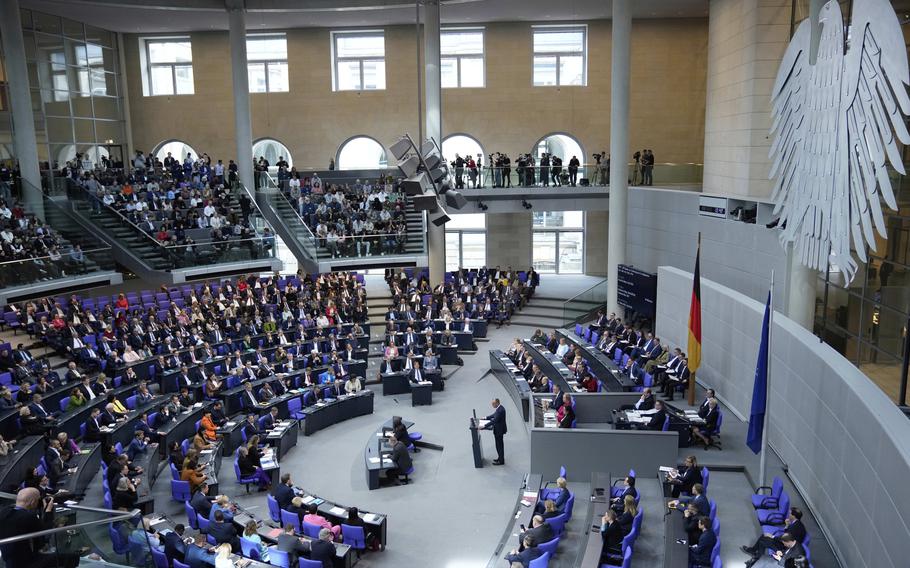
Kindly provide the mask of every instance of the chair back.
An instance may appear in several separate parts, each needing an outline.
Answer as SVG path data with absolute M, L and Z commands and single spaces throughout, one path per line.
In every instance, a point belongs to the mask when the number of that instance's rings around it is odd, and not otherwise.
M 189 564 L 185 564 L 176 559 L 172 559 L 173 568 L 190 568 Z
M 787 492 L 782 492 L 781 497 L 779 500 L 778 512 L 784 520 L 789 515 L 790 503 L 790 498 Z
M 558 536 L 549 541 L 538 545 L 538 547 L 542 552 L 551 554 L 551 556 L 555 554 L 560 538 Z
M 192 506 L 189 501 L 185 501 L 185 510 L 188 520 L 188 524 L 191 528 L 195 530 L 199 530 L 199 526 L 197 518 L 198 516 L 195 510 Z
M 169 563 L 167 558 L 165 554 L 153 548 L 151 548 L 152 557 L 155 568 L 169 568 Z
M 643 510 L 639 509 L 638 513 L 636 515 L 633 519 L 632 530 L 636 532 L 640 532 L 641 525 L 643 520 Z
M 565 504 L 564 511 L 568 518 L 571 518 L 574 507 L 575 497 L 574 493 L 570 492 L 570 495 Z
M 353 526 L 345 524 L 341 524 L 342 530 L 343 542 L 358 550 L 364 550 L 366 547 L 366 542 L 364 528 L 360 526 Z
M 186 501 L 190 500 L 191 496 L 190 483 L 187 481 L 175 480 L 171 479 L 171 486 L 172 498 L 176 501 Z
M 321 526 L 303 521 L 302 524 L 302 532 L 307 536 L 314 538 L 319 538 L 319 534 Z
M 547 568 L 550 557 L 550 553 L 545 553 L 537 558 L 533 560 L 528 564 L 529 568 Z
M 716 427 L 714 429 L 711 433 L 712 435 L 716 435 L 720 433 L 721 426 L 723 421 L 723 412 L 719 410 L 718 411 L 718 418 L 716 423 Z
M 712 521 L 712 529 L 716 536 L 719 537 L 720 535 L 720 528 L 719 521 L 720 520 L 715 517 Z
M 289 557 L 287 552 L 279 550 L 276 548 L 270 548 L 269 553 L 269 563 L 280 568 L 289 568 Z
M 259 545 L 255 542 L 248 539 L 244 537 L 240 537 L 240 542 L 241 552 L 243 556 L 256 560 L 260 559 L 259 549 Z
M 114 523 L 111 523 L 108 528 L 113 550 L 117 554 L 126 554 L 129 550 L 129 542 L 125 540 L 114 525 Z
M 272 521 L 280 523 L 281 521 L 280 508 L 278 503 L 276 499 L 271 495 L 267 495 L 267 502 L 269 514 Z
M 174 465 L 173 463 L 169 463 L 169 466 L 172 477 L 172 480 L 180 480 L 180 473 Z
M 289 524 L 293 525 L 295 527 L 295 531 L 302 534 L 300 523 L 300 519 L 297 513 L 287 511 L 282 509 L 280 512 L 280 518 L 282 526 Z
M 556 536 L 560 536 L 564 530 L 565 524 L 568 520 L 568 516 L 564 513 L 557 516 L 546 519 L 544 521 L 550 524 Z
M 322 561 L 316 560 L 312 560 L 305 558 L 301 557 L 299 560 L 299 568 L 323 568 L 323 564 Z
M 706 494 L 709 486 L 709 481 L 710 473 L 707 467 L 703 467 L 701 472 L 702 476 L 702 484 Z
M 781 495 L 783 491 L 783 482 L 781 478 L 775 475 L 772 484 L 770 497 L 775 501 L 779 502 Z
M 631 557 L 634 550 L 630 547 L 625 549 L 624 554 L 623 552 L 622 568 L 631 568 Z
M 709 517 L 712 521 L 716 518 L 717 508 L 716 502 L 712 499 L 710 500 L 709 501 L 709 506 L 710 508 Z
M 666 431 L 665 432 L 669 430 L 670 420 L 670 419 L 669 415 L 667 415 L 662 426 L 662 431 Z
M 181 442 L 181 448 L 185 456 L 189 449 L 190 442 L 189 438 L 185 439 Z
M 65 412 L 68 404 L 71 398 L 72 397 L 63 397 L 65 398 L 61 399 L 59 404 L 61 412 Z
M 209 528 L 210 522 L 206 517 L 197 514 L 197 518 L 198 530 L 203 533 L 207 533 Z
M 136 407 L 137 396 L 136 395 L 132 395 L 128 397 L 127 397 L 125 403 L 126 401 L 126 407 L 131 410 L 134 410 Z
M 288 400 L 287 404 L 288 406 L 288 412 L 293 415 L 296 412 L 300 411 L 302 408 L 302 403 L 300 397 L 296 397 Z

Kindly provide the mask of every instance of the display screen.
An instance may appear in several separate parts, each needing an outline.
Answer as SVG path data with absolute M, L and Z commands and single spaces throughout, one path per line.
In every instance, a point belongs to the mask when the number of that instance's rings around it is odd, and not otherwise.
M 629 265 L 619 264 L 618 271 L 617 302 L 622 306 L 650 318 L 654 318 L 656 314 L 657 275 L 639 270 Z

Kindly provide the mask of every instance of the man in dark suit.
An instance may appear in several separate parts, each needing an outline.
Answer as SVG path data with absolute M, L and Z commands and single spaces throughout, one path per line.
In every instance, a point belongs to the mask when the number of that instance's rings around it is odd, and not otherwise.
M 668 401 L 672 401 L 675 390 L 678 385 L 687 385 L 689 380 L 690 372 L 685 356 L 683 356 L 680 361 L 675 372 L 668 369 L 667 375 L 667 379 L 664 384 L 663 393 Z
M 690 561 L 690 565 L 697 567 L 704 567 L 706 568 L 711 566 L 711 557 L 712 551 L 717 541 L 717 537 L 711 528 L 711 520 L 707 517 L 703 516 L 698 519 L 698 528 L 702 531 L 697 544 L 690 544 L 689 557 Z
M 804 548 L 801 543 L 797 541 L 793 535 L 785 533 L 780 537 L 785 550 L 780 550 L 773 553 L 773 557 L 779 564 L 785 568 L 790 568 L 796 565 L 795 560 L 799 558 L 805 559 L 806 553 Z
M 47 469 L 46 473 L 51 483 L 55 486 L 61 478 L 72 471 L 66 468 L 61 452 L 60 444 L 58 440 L 52 439 L 44 456 Z
M 409 378 L 410 382 L 416 384 L 422 381 L 426 380 L 424 372 L 420 369 L 420 362 L 416 360 L 413 360 L 413 367 L 409 374 Z
M 262 425 L 265 430 L 270 430 L 275 427 L 275 425 L 279 423 L 280 419 L 278 416 L 278 410 L 277 406 L 271 408 L 270 413 L 265 416 Z
M 492 462 L 495 465 L 504 465 L 504 436 L 507 432 L 506 413 L 498 398 L 494 398 L 491 403 L 494 412 L 486 417 L 489 422 L 485 428 L 493 430 L 496 449 L 497 453 L 497 459 Z
M 280 509 L 287 509 L 295 495 L 291 478 L 290 473 L 283 473 L 280 482 L 275 489 L 273 495 L 278 504 Z
M 25 488 L 18 491 L 15 506 L 7 506 L 0 509 L 0 535 L 2 539 L 33 533 L 52 528 L 54 524 L 54 500 L 47 496 L 42 503 L 39 490 L 35 488 Z M 39 552 L 47 541 L 44 536 L 0 545 L 0 552 L 7 568 L 26 568 L 44 566 L 75 566 L 78 562 L 78 557 L 58 551 L 48 554 Z
M 230 543 L 233 551 L 237 553 L 240 549 L 240 542 L 235 527 L 230 522 L 226 522 L 222 510 L 216 510 L 214 514 L 214 521 L 210 523 L 208 534 L 214 538 L 217 544 Z
M 199 516 L 201 516 L 207 519 L 211 516 L 212 503 L 208 498 L 209 486 L 205 483 L 201 483 L 189 502 L 190 504 Z
M 522 540 L 523 550 L 513 549 L 513 551 L 504 558 L 510 563 L 519 562 L 525 568 L 529 567 L 531 561 L 539 557 L 544 553 L 538 549 L 534 536 L 526 535 Z
M 398 439 L 397 435 L 393 434 L 389 439 L 389 443 L 393 446 L 389 459 L 394 463 L 395 467 L 387 470 L 386 475 L 387 479 L 391 479 L 395 485 L 400 485 L 399 477 L 412 468 L 412 461 L 406 446 L 403 441 Z
M 242 406 L 247 409 L 254 409 L 258 407 L 259 401 L 255 393 L 252 388 L 252 384 L 248 382 L 249 383 L 245 383 L 245 389 L 241 396 Z
M 777 534 L 766 533 L 760 536 L 752 547 L 742 546 L 741 549 L 752 557 L 752 560 L 746 563 L 750 566 L 756 562 L 765 552 L 769 548 L 775 551 L 783 551 L 787 549 L 782 539 L 783 535 L 787 534 L 791 536 L 800 544 L 805 541 L 806 535 L 806 530 L 801 520 L 803 513 L 798 507 L 791 507 L 784 527 L 777 532 Z
M 308 543 L 294 535 L 294 525 L 291 523 L 286 523 L 283 530 L 277 537 L 277 549 L 287 553 L 289 558 L 289 566 L 297 566 L 300 555 L 310 552 L 310 547 Z
M 194 542 L 187 547 L 185 555 L 185 563 L 192 568 L 203 568 L 206 566 L 214 566 L 215 560 L 215 555 L 206 549 L 206 535 L 202 533 L 197 533 L 195 537 Z
M 335 552 L 335 548 L 332 543 L 333 537 L 333 533 L 327 528 L 320 529 L 318 539 L 309 542 L 310 549 L 309 556 L 310 560 L 314 561 L 318 561 L 322 563 L 323 568 L 332 568 L 334 564 Z
M 247 422 L 243 426 L 243 430 L 245 434 L 247 439 L 255 435 L 259 435 L 260 431 L 255 414 L 247 414 Z
M 627 495 L 631 495 L 634 499 L 638 497 L 638 492 L 635 486 L 636 482 L 635 477 L 627 476 L 624 480 L 624 485 L 621 487 L 611 488 L 611 507 L 619 513 L 623 512 L 624 504 L 624 500 Z
M 644 429 L 658 431 L 662 430 L 667 414 L 662 401 L 657 400 L 654 407 L 657 411 L 652 414 L 651 417 L 650 422 L 644 426 Z
M 519 534 L 519 539 L 522 544 L 519 549 L 521 552 L 524 548 L 523 542 L 525 536 L 529 536 L 533 537 L 534 541 L 540 543 L 546 543 L 551 541 L 555 536 L 554 532 L 550 524 L 545 522 L 544 518 L 540 515 L 534 515 L 532 519 L 532 527 Z
M 175 559 L 184 563 L 187 549 L 186 544 L 183 540 L 185 529 L 184 524 L 177 524 L 172 532 L 170 531 L 164 535 L 164 551 L 168 559 L 172 561 Z
M 92 443 L 100 442 L 102 439 L 101 425 L 102 427 L 101 412 L 99 408 L 96 407 L 91 410 L 90 418 L 86 422 L 86 431 L 85 440 Z

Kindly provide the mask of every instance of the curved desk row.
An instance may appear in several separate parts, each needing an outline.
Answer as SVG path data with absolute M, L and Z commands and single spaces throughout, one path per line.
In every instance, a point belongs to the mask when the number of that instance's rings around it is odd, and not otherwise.
M 301 411 L 305 417 L 303 421 L 303 434 L 308 436 L 318 431 L 343 421 L 360 416 L 374 413 L 374 392 L 368 389 L 364 389 L 358 393 L 351 395 L 343 395 L 333 400 L 326 402 L 318 402 L 313 405 L 304 407 Z
M 538 365 L 551 382 L 559 386 L 563 393 L 583 392 L 584 390 L 578 383 L 575 378 L 574 374 L 562 361 L 559 357 L 549 351 L 546 346 L 527 340 L 522 340 L 527 352 L 531 354 L 534 363 Z
M 489 354 L 490 362 L 490 368 L 493 374 L 500 382 L 518 408 L 522 410 L 523 421 L 528 422 L 531 394 L 531 389 L 526 379 L 507 355 L 500 350 L 491 350 Z
M 595 377 L 601 381 L 606 391 L 626 392 L 631 391 L 638 385 L 630 378 L 621 372 L 616 363 L 605 354 L 584 339 L 578 336 L 572 331 L 565 329 L 558 329 L 554 331 L 558 337 L 567 339 L 567 343 L 581 348 L 591 370 Z
M 304 506 L 308 506 L 316 502 L 319 513 L 334 525 L 347 523 L 348 507 L 326 500 L 299 487 L 295 486 L 294 493 L 302 498 Z M 361 511 L 358 511 L 360 517 L 364 522 L 364 529 L 366 534 L 372 534 L 379 542 L 381 548 L 385 548 L 387 541 L 387 517 L 384 515 Z

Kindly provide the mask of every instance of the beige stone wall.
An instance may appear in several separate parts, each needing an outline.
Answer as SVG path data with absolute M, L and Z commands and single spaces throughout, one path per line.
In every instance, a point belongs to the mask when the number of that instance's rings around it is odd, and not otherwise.
M 607 277 L 607 246 L 609 211 L 585 211 L 585 240 L 584 244 L 585 256 L 585 274 Z
M 444 133 L 463 132 L 478 138 L 487 153 L 498 150 L 512 154 L 528 151 L 538 139 L 552 132 L 570 133 L 578 139 L 587 155 L 608 147 L 610 100 L 610 21 L 589 21 L 587 87 L 532 87 L 532 35 L 530 23 L 495 23 L 486 25 L 486 87 L 482 89 L 446 89 L 443 93 Z M 370 92 L 331 92 L 330 29 L 300 29 L 287 31 L 290 74 L 290 93 L 251 94 L 253 137 L 275 137 L 290 148 L 296 164 L 325 167 L 341 143 L 354 135 L 367 134 L 387 145 L 403 132 L 417 133 L 417 105 L 414 27 L 394 26 L 385 28 L 387 90 Z M 659 162 L 703 162 L 708 26 L 707 19 L 635 20 L 632 33 L 631 147 L 652 147 Z M 148 151 L 165 139 L 181 139 L 214 157 L 233 158 L 235 151 L 228 37 L 226 32 L 192 33 L 195 85 L 194 96 L 148 97 L 142 96 L 138 35 L 125 36 L 125 51 L 134 146 Z
M 704 176 L 704 191 L 734 196 L 770 197 L 771 183 L 767 180 L 770 163 L 768 152 L 771 142 L 768 133 L 771 124 L 770 111 L 770 97 L 779 64 L 789 40 L 791 12 L 791 0 L 711 0 L 709 11 L 708 75 L 707 82 L 707 113 L 705 125 Z
M 499 266 L 525 270 L 531 266 L 532 256 L 532 213 L 511 213 L 487 214 L 487 235 L 486 239 L 487 261 L 488 266 Z

